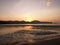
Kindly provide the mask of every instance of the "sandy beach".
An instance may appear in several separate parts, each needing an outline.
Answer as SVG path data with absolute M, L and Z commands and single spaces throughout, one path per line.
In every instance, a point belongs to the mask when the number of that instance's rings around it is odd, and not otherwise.
M 49 31 L 34 31 L 36 30 L 32 31 L 26 30 L 20 30 L 22 31 L 13 32 L 15 33 L 10 33 L 3 35 L 0 36 L 0 45 L 60 45 L 60 33 L 53 32 Z

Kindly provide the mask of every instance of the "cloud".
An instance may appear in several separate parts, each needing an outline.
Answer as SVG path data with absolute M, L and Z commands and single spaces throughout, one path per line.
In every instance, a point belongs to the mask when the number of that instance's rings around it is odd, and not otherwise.
M 48 0 L 47 3 L 47 5 L 48 7 L 52 5 L 52 1 L 50 0 Z

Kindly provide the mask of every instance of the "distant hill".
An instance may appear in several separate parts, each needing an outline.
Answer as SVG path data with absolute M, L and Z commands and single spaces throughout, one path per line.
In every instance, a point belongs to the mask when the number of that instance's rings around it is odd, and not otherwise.
M 34 20 L 30 22 L 22 21 L 0 21 L 0 24 L 52 24 L 52 22 L 41 22 L 37 20 Z

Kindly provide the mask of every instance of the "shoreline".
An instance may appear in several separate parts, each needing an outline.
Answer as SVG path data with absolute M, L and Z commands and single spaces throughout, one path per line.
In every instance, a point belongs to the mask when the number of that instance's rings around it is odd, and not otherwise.
M 15 32 L 16 33 L 8 34 L 8 35 L 6 35 L 6 37 L 3 36 L 3 39 L 5 39 L 6 41 L 4 41 L 2 40 L 3 42 L 2 43 L 4 42 L 5 44 L 2 44 L 2 45 L 10 45 L 11 44 L 11 45 L 43 45 L 43 44 L 46 44 L 47 45 L 47 42 L 50 43 L 54 42 L 54 39 L 56 41 L 56 39 L 60 39 L 60 34 L 55 36 L 47 36 L 47 37 L 45 37 L 43 39 L 39 39 L 37 38 L 35 40 L 33 38 L 31 40 L 29 35 L 25 35 L 25 33 L 22 34 L 23 37 L 25 37 L 25 38 L 22 38 L 22 40 L 20 40 L 20 37 L 22 37 L 20 36 L 20 32 Z M 28 37 L 25 37 L 25 36 L 28 36 Z M 6 42 L 6 41 L 9 41 L 9 42 Z M 22 32 L 24 32 L 23 30 Z M 23 36 L 24 34 L 25 36 Z M 26 39 L 25 41 L 24 39 Z M 51 42 L 50 40 L 52 40 Z M 28 38 L 29 37 L 29 39 Z M 59 41 L 60 42 L 60 40 Z M 11 36 L 10 35 L 11 35 Z M 2 36 L 1 36 L 2 37 Z M 27 38 L 27 39 L 26 38 Z M 16 39 L 16 40 L 15 40 Z M 37 40 L 36 40 L 37 39 Z M 57 40 L 58 41 L 58 40 Z M 11 42 L 10 41 L 11 41 Z M 6 43 L 5 42 L 6 42 Z
M 10 44 L 13 45 L 60 45 L 60 38 L 54 38 L 54 39 L 41 41 L 38 41 L 34 43 L 35 42 L 31 43 L 32 42 L 28 43 L 22 42 L 23 43 L 19 42 L 17 42 Z M 5 44 L 4 43 L 4 45 L 5 45 Z M 9 44 L 8 43 L 8 45 L 9 45 Z
M 7 27 L 14 26 L 19 26 L 17 27 L 22 26 L 30 26 L 41 27 L 60 27 L 60 24 L 0 24 L 0 27 L 5 27 L 3 26 Z

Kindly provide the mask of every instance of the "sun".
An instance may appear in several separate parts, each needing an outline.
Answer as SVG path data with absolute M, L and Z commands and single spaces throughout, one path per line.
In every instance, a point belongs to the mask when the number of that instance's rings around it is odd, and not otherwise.
M 27 17 L 26 16 L 25 21 L 29 22 L 33 21 L 33 18 L 31 17 Z
M 30 19 L 26 19 L 25 21 L 26 21 L 30 22 L 34 20 Z
M 34 20 L 33 14 L 31 13 L 25 13 L 24 16 L 23 16 L 25 21 L 30 22 Z

